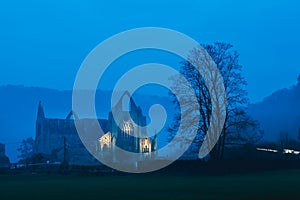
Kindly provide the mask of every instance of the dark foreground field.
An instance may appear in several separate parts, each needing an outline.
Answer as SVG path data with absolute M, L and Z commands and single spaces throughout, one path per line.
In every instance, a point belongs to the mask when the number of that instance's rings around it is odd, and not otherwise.
M 286 170 L 284 171 L 262 172 L 257 173 L 245 174 L 209 176 L 201 175 L 165 175 L 159 174 L 123 175 L 99 175 L 95 176 L 81 175 L 0 175 L 0 199 L 74 199 L 136 199 L 144 200 L 149 199 L 249 199 L 300 199 L 300 170 Z

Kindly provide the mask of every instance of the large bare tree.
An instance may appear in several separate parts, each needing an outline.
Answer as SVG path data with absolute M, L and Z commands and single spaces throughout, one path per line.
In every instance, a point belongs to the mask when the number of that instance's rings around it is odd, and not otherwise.
M 204 48 L 211 57 L 219 71 L 223 79 L 224 87 L 226 95 L 226 110 L 223 114 L 225 117 L 225 121 L 219 140 L 210 153 L 211 157 L 215 159 L 221 159 L 224 154 L 224 149 L 226 144 L 239 144 L 254 143 L 261 139 L 263 132 L 258 129 L 258 123 L 250 117 L 247 113 L 248 98 L 246 88 L 247 83 L 241 73 L 242 67 L 239 63 L 239 54 L 235 51 L 232 50 L 233 45 L 225 43 L 217 42 L 211 45 L 203 45 Z M 205 138 L 209 140 L 207 133 L 214 120 L 212 117 L 212 101 L 218 100 L 223 101 L 218 98 L 218 91 L 214 94 L 210 94 L 209 89 L 205 83 L 204 78 L 200 75 L 199 70 L 204 65 L 203 60 L 209 60 L 202 57 L 206 55 L 201 47 L 192 50 L 188 60 L 183 62 L 180 69 L 181 74 L 185 77 L 189 84 L 188 84 L 177 77 L 173 77 L 173 88 L 178 92 L 176 96 L 172 95 L 174 102 L 177 106 L 179 111 L 175 118 L 173 126 L 169 130 L 172 139 L 177 130 L 181 120 L 199 120 L 199 124 L 197 128 L 197 135 L 194 141 L 195 148 L 194 149 L 199 151 L 199 148 Z M 198 104 L 197 111 L 200 117 L 200 121 L 198 118 L 188 119 L 184 119 L 183 115 L 187 112 L 191 112 L 193 108 L 189 108 L 191 95 L 184 92 L 191 87 L 192 87 L 197 98 Z M 208 68 L 206 73 L 214 79 L 213 73 L 209 67 Z M 212 81 L 214 85 L 219 83 Z M 212 87 L 213 88 L 217 88 L 220 86 Z M 180 103 L 180 109 L 178 101 Z

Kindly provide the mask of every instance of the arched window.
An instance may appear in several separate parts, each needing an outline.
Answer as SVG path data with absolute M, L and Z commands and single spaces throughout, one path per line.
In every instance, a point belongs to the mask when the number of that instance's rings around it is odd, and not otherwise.
M 133 127 L 131 122 L 129 121 L 123 121 L 122 128 L 122 132 L 123 132 L 125 136 L 129 136 L 132 135 L 133 131 Z

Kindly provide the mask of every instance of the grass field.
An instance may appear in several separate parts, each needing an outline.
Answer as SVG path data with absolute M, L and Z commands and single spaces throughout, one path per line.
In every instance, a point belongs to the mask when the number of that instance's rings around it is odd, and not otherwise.
M 53 175 L 0 175 L 0 199 L 54 199 L 100 199 L 138 199 L 142 200 L 153 199 L 246 199 L 300 199 L 300 170 L 287 170 L 285 171 L 278 171 L 240 175 L 214 176 L 195 175 L 197 176 L 144 174 L 136 175 L 115 175 L 95 176 L 69 175 L 65 176 Z

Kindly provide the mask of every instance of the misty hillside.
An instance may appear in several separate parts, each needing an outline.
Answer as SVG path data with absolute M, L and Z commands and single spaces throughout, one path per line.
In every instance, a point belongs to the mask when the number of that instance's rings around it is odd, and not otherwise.
M 51 89 L 32 87 L 16 86 L 8 85 L 6 86 L 0 86 L 0 143 L 5 143 L 8 156 L 14 161 L 16 161 L 18 152 L 16 150 L 22 140 L 28 137 L 35 137 L 35 123 L 38 103 L 41 99 L 46 117 L 51 118 L 66 118 L 71 109 L 72 101 L 71 103 L 72 91 L 62 91 Z M 271 95 L 267 97 L 261 102 L 249 105 L 249 113 L 260 122 L 262 128 L 265 132 L 264 140 L 275 141 L 279 140 L 279 131 L 288 132 L 291 138 L 296 138 L 300 124 L 300 83 L 287 89 L 282 89 L 275 92 Z M 165 127 L 169 125 L 173 118 L 174 110 L 169 97 L 164 97 L 135 94 L 133 97 L 137 105 L 141 106 L 144 114 L 146 115 L 149 122 L 148 111 L 151 105 L 156 104 L 160 104 L 166 109 L 168 116 L 167 123 Z M 98 117 L 107 119 L 110 108 L 110 103 L 111 91 L 97 91 L 96 98 L 96 108 Z M 160 146 L 165 144 L 166 140 L 166 131 L 159 136 L 160 142 Z
M 287 89 L 282 89 L 275 92 L 271 95 L 263 99 L 263 101 L 249 106 L 249 111 L 252 116 L 260 122 L 261 126 L 265 133 L 264 139 L 271 141 L 278 141 L 280 133 L 280 131 L 288 133 L 290 138 L 296 139 L 298 135 L 298 129 L 300 126 L 300 79 L 298 84 L 291 87 Z
M 41 99 L 43 105 L 46 117 L 51 118 L 66 118 L 71 109 L 72 105 L 71 99 L 72 95 L 72 91 L 62 91 L 51 89 L 32 87 L 16 86 L 8 85 L 6 86 L 0 86 L 0 143 L 5 143 L 6 145 L 7 155 L 14 161 L 16 161 L 18 152 L 16 150 L 22 140 L 28 137 L 35 137 L 35 125 L 38 103 Z M 173 113 L 172 115 L 173 109 L 168 97 L 161 97 L 155 96 L 134 94 L 133 98 L 137 105 L 141 106 L 144 114 L 147 116 L 147 120 L 149 121 L 148 112 L 149 108 L 154 104 L 161 104 L 166 109 L 168 116 L 166 127 L 172 119 Z M 96 98 L 96 108 L 98 117 L 106 119 L 108 118 L 108 114 L 111 110 L 110 105 L 111 92 L 107 91 L 97 91 Z M 163 133 L 157 137 L 162 140 L 162 143 L 165 143 L 165 133 Z

